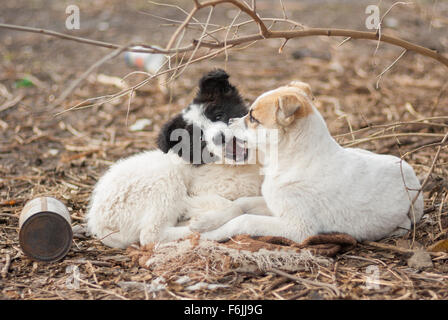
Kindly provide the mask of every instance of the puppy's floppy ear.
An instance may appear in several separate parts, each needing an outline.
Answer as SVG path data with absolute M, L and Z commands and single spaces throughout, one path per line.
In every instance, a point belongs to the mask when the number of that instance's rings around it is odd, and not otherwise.
M 302 106 L 303 101 L 300 101 L 303 99 L 299 99 L 299 96 L 295 94 L 290 94 L 286 95 L 280 95 L 277 99 L 276 103 L 278 104 L 277 115 L 277 121 L 280 125 L 284 126 L 288 126 L 292 123 L 295 118 L 296 113 Z
M 170 148 L 169 133 L 170 130 L 169 129 L 168 123 L 166 123 L 162 128 L 158 135 L 157 140 L 157 145 L 159 149 L 165 153 L 167 153 L 168 152 Z
M 182 118 L 181 114 L 179 114 L 167 122 L 162 128 L 157 138 L 157 145 L 159 149 L 166 153 L 178 142 L 173 142 L 170 137 L 172 132 L 176 129 L 178 128 L 182 128 L 185 126 L 185 122 Z
M 199 82 L 199 91 L 195 99 L 207 100 L 208 99 L 213 99 L 216 95 L 228 93 L 227 92 L 234 88 L 228 81 L 229 76 L 223 69 L 217 69 L 210 72 L 202 77 Z
M 314 100 L 314 96 L 311 89 L 310 85 L 304 82 L 298 81 L 296 80 L 289 83 L 288 86 L 293 87 L 299 88 L 301 90 L 312 100 Z

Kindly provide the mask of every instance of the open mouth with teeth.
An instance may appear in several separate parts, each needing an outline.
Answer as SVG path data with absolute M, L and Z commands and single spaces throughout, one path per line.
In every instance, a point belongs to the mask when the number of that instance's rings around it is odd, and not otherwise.
M 246 142 L 235 137 L 233 137 L 232 140 L 228 141 L 225 145 L 225 156 L 226 158 L 234 160 L 236 162 L 243 162 L 247 160 L 248 158 L 248 153 L 247 142 Z

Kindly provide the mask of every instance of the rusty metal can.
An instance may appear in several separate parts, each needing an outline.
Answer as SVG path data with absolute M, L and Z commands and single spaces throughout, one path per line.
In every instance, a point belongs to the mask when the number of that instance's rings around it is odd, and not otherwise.
M 21 213 L 19 221 L 19 240 L 21 248 L 26 255 L 34 260 L 49 262 L 57 261 L 61 259 L 67 254 L 71 247 L 73 236 L 71 225 L 71 218 L 67 207 L 60 201 L 51 197 L 38 197 L 26 203 Z

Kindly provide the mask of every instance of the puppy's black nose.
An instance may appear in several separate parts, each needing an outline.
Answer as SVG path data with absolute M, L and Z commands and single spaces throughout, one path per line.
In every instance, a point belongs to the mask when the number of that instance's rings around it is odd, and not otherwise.
M 223 133 L 221 132 L 217 133 L 214 137 L 213 135 L 212 141 L 215 145 L 219 146 L 223 144 L 225 142 L 225 138 Z

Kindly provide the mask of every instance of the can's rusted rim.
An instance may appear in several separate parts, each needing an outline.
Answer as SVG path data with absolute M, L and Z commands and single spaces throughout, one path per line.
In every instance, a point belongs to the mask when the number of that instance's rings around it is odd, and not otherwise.
M 67 254 L 71 247 L 73 236 L 73 234 L 71 226 L 64 217 L 56 213 L 46 211 L 30 216 L 23 224 L 19 233 L 19 240 L 21 248 L 26 255 L 32 259 L 40 261 L 53 262 L 60 260 Z

